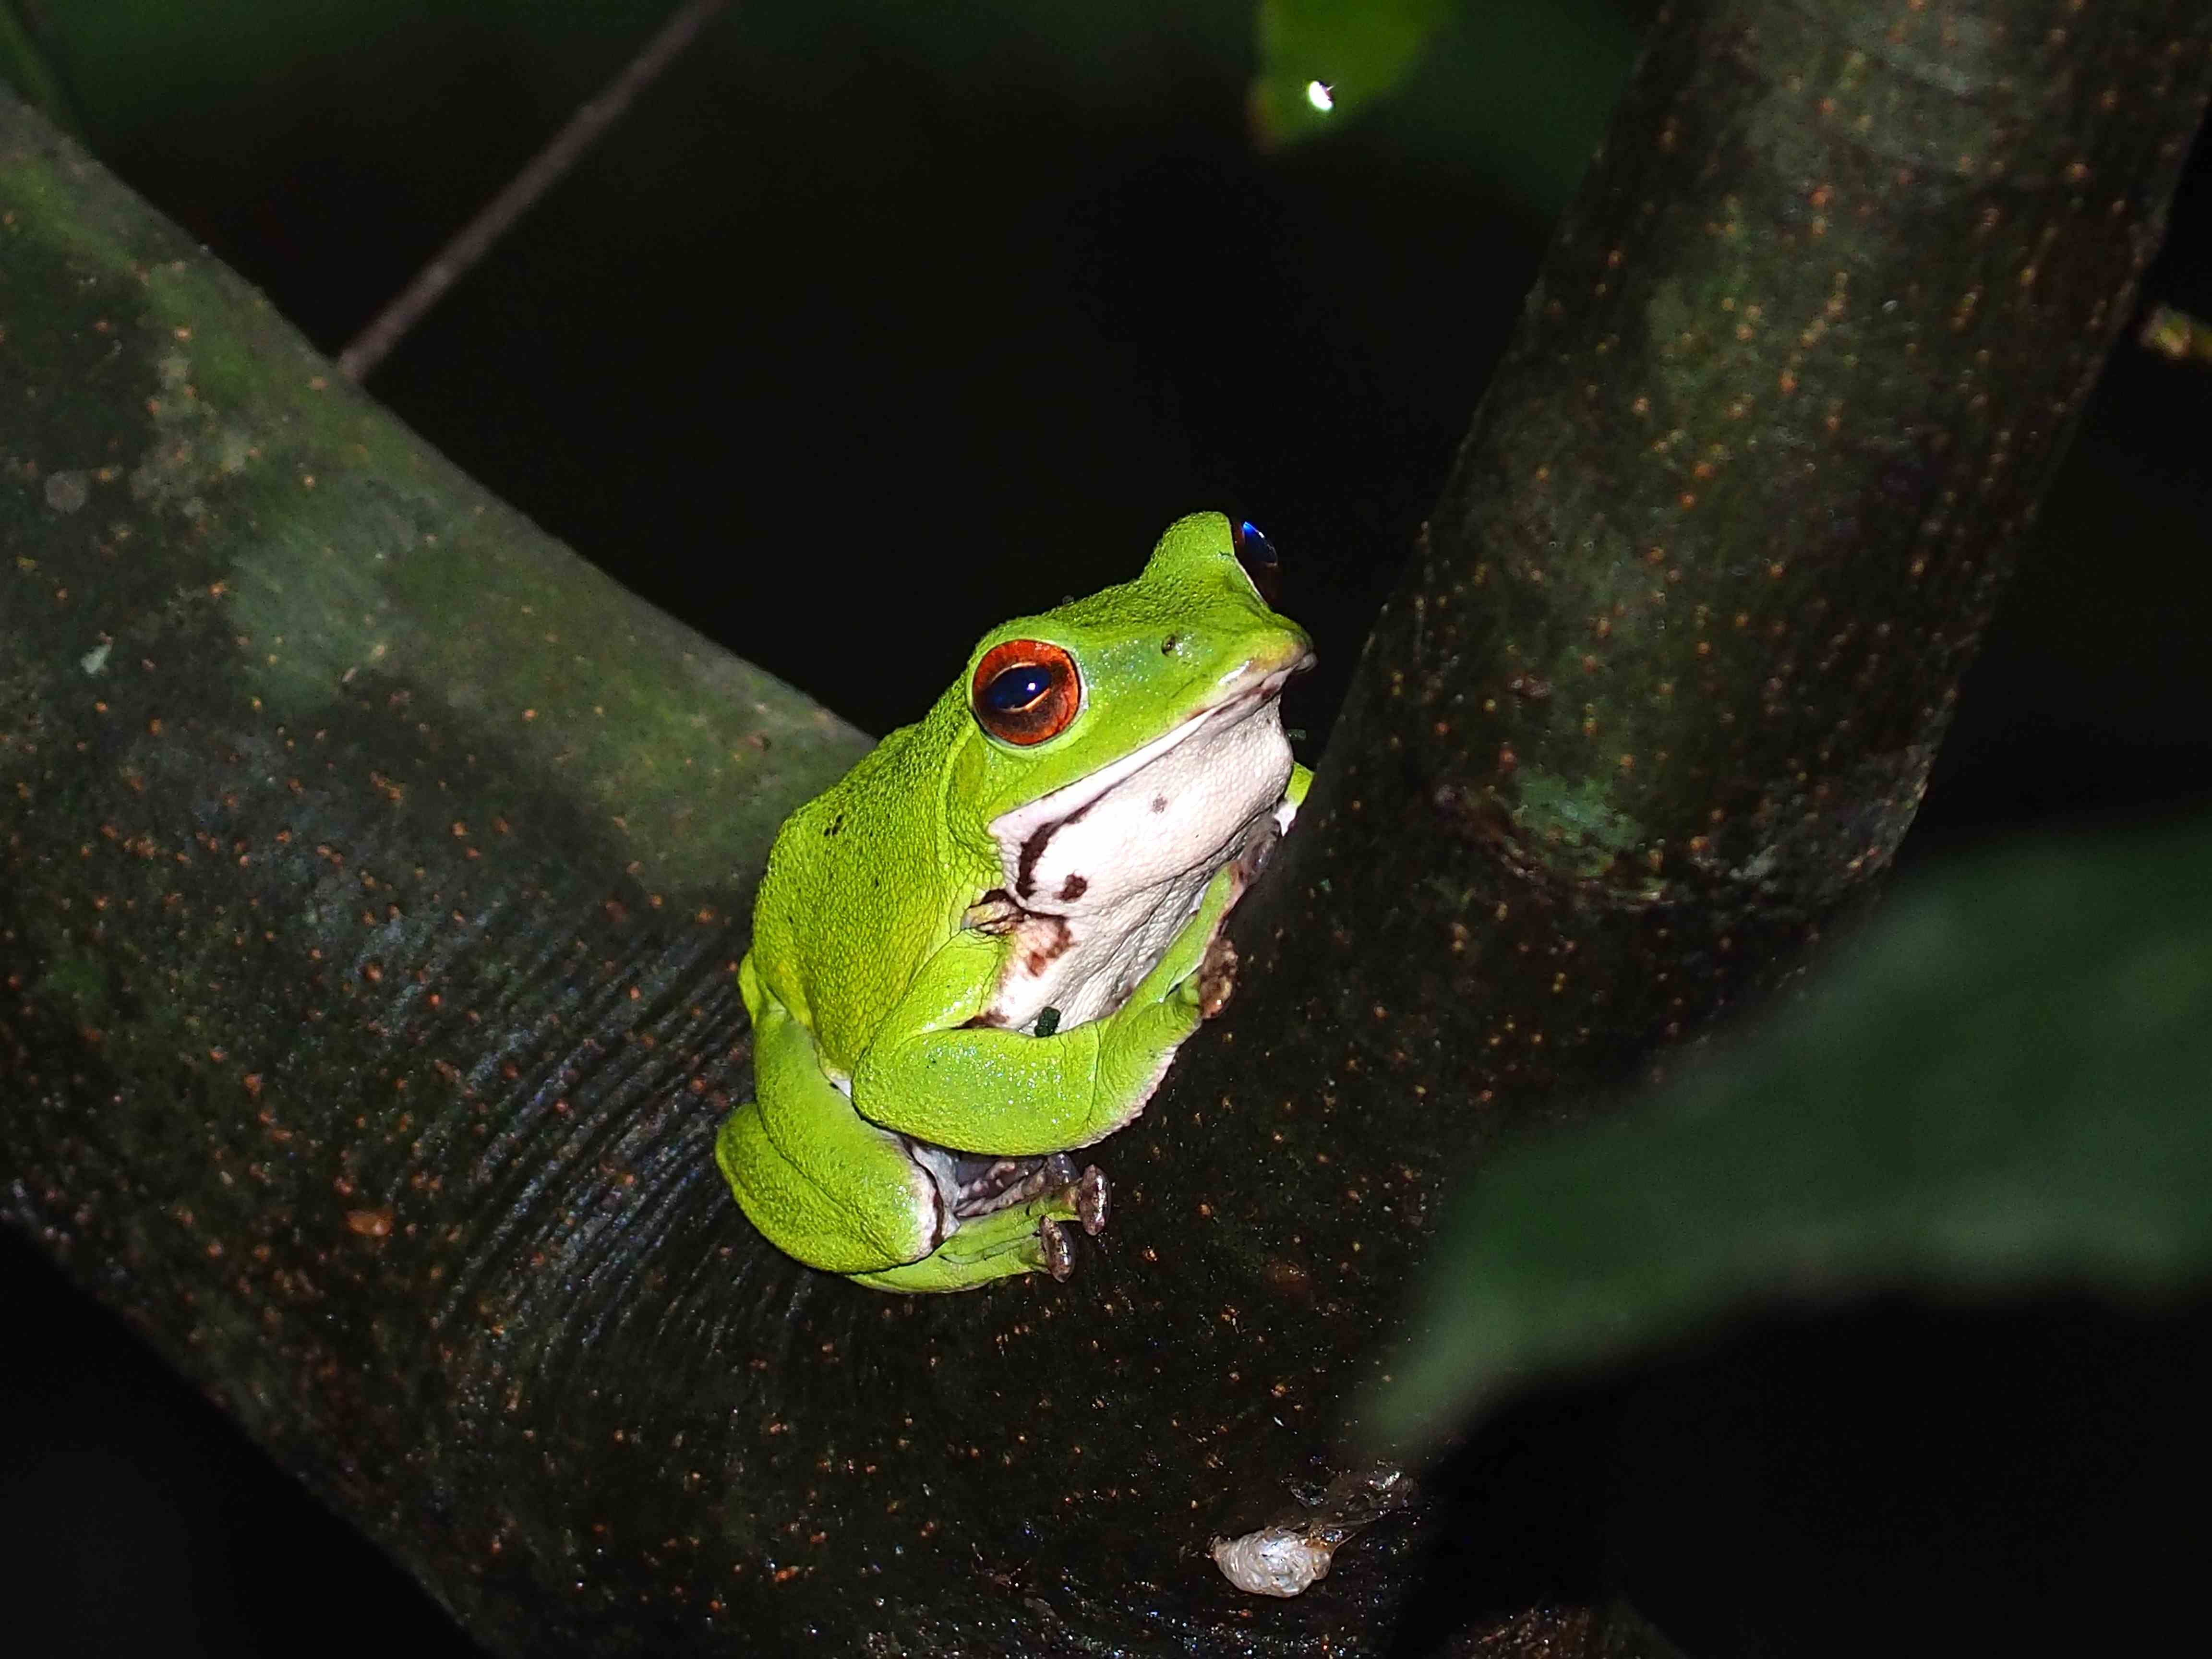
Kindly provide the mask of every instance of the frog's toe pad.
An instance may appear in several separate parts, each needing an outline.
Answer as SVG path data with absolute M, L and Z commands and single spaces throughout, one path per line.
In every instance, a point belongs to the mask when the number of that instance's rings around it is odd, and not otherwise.
M 1217 936 L 1210 944 L 1196 976 L 1199 1003 L 1203 1018 L 1212 1018 L 1227 1005 L 1233 993 L 1238 959 L 1234 947 L 1225 937 Z
M 1110 1205 L 1110 1185 L 1102 1171 L 1095 1165 L 1088 1165 L 1073 1184 L 1071 1192 L 1076 1218 L 1088 1236 L 1097 1237 L 1107 1225 Z
M 1039 1266 L 1057 1281 L 1065 1281 L 1072 1276 L 1074 1268 L 1073 1252 L 1066 1231 L 1051 1218 L 1046 1216 L 1038 1224 L 1036 1237 L 1040 1258 Z

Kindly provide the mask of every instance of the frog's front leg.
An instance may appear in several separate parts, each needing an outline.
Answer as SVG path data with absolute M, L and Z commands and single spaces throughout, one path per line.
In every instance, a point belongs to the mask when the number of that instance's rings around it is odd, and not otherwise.
M 804 1262 L 887 1291 L 954 1291 L 1030 1270 L 1065 1277 L 1071 1266 L 1069 1245 L 1058 1223 L 1075 1220 L 1094 1233 L 1103 1224 L 1106 1199 L 1103 1176 L 1061 1159 L 1014 1169 L 964 1159 L 869 1123 L 822 1071 L 811 1033 L 749 972 L 745 988 L 754 1012 L 756 1097 L 733 1110 L 717 1135 L 716 1160 L 748 1218 L 773 1244 Z
M 1224 992 L 1201 971 L 1223 915 L 1242 890 L 1238 872 L 1225 866 L 1209 884 L 1198 908 L 1161 958 L 1116 1012 L 1046 1036 L 970 1024 L 995 981 L 998 941 L 974 931 L 957 935 L 932 957 L 854 1073 L 854 1098 L 869 1120 L 927 1140 L 985 1153 L 1035 1155 L 1090 1146 L 1133 1119 L 1148 1100 L 1179 1048 Z

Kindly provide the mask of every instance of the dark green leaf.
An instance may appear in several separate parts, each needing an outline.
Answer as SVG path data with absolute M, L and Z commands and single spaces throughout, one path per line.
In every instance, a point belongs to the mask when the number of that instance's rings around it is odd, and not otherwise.
M 1449 0 L 1261 0 L 1256 19 L 1261 62 L 1249 95 L 1255 125 L 1266 139 L 1281 143 L 1314 135 L 1328 123 L 1394 89 L 1413 68 L 1437 33 L 1453 15 Z
M 0 0 L 0 84 L 6 85 L 55 125 L 74 133 L 81 133 L 81 127 L 64 81 L 14 0 Z
M 1754 1043 L 1699 1067 L 1629 1116 L 1502 1158 L 1463 1189 L 1430 1267 L 1415 1353 L 1372 1405 L 1376 1431 L 1428 1446 L 1522 1380 L 1589 1369 L 1692 1333 L 1747 1304 L 1905 1287 L 1954 1296 L 2014 1292 L 2060 1284 L 2140 1298 L 2179 1291 L 2212 1271 L 2212 838 L 2200 824 L 2188 833 L 2054 842 L 1951 870 L 1904 892 L 1803 1007 L 1772 1024 Z

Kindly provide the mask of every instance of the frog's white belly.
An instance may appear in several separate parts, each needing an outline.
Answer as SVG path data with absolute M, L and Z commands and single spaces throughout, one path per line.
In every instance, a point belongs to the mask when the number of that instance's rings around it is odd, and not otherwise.
M 1287 815 L 1284 795 L 1292 759 L 1279 720 L 1279 677 L 1193 720 L 1103 772 L 996 820 L 991 828 L 1000 846 L 1006 889 L 1020 912 L 1009 936 L 1010 957 L 996 998 L 983 1017 L 988 1024 L 1027 1030 L 1048 1007 L 1061 1030 L 1115 1012 L 1182 931 L 1216 872 L 1279 831 Z

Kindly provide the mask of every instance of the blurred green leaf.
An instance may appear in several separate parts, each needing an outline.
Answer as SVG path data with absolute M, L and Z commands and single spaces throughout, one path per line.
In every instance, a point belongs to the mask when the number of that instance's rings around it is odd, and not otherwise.
M 1526 1381 L 1595 1368 L 1703 1328 L 1749 1304 L 1844 1297 L 1888 1287 L 1977 1297 L 2062 1285 L 2143 1299 L 2179 1292 L 2212 1274 L 2212 833 L 2201 823 L 2187 831 L 2051 842 L 1943 871 L 1904 890 L 1803 1005 L 1685 1076 L 1633 1114 L 1506 1155 L 1484 1169 L 1458 1195 L 1429 1267 L 1412 1352 L 1366 1413 L 1371 1432 L 1406 1450 L 1433 1447 L 1507 1390 Z
M 1251 129 L 1259 144 L 1296 143 L 1356 124 L 1383 149 L 1437 165 L 1477 167 L 1500 188 L 1547 216 L 1559 211 L 1585 169 L 1639 47 L 1643 9 L 1623 0 L 1486 0 L 1480 6 L 1401 0 L 1365 6 L 1349 0 L 1260 0 L 1255 27 L 1259 66 L 1246 94 Z M 1326 109 L 1316 106 L 1310 88 L 1326 88 Z
M 0 0 L 0 81 L 53 124 L 81 137 L 82 131 L 64 82 L 14 0 Z
M 1254 125 L 1263 142 L 1283 143 L 1309 137 L 1396 88 L 1419 62 L 1424 52 L 1455 12 L 1449 0 L 1261 0 L 1256 13 L 1260 65 L 1249 94 Z

